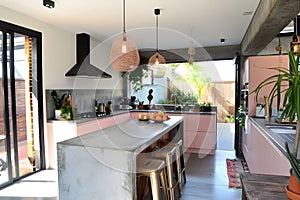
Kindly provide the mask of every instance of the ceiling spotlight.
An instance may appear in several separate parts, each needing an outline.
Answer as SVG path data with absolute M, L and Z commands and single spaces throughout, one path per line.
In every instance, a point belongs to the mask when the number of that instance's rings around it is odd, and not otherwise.
M 225 39 L 223 38 L 220 39 L 221 44 L 224 44 L 225 43 Z
M 51 9 L 54 8 L 55 4 L 55 2 L 51 0 L 43 0 L 43 5 Z

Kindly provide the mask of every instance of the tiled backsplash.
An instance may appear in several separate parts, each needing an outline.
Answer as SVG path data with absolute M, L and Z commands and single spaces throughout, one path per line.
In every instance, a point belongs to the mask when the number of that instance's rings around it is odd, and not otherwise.
M 113 90 L 109 89 L 105 90 L 104 89 L 94 90 L 88 90 L 80 89 L 76 90 L 60 89 L 56 91 L 59 97 L 65 93 L 69 94 L 69 92 L 72 96 L 73 102 L 77 109 L 78 113 L 94 112 L 95 108 L 95 100 L 96 98 L 99 102 L 103 102 L 107 105 L 107 101 L 112 101 L 113 109 L 114 109 L 116 105 L 119 105 L 123 98 L 123 90 Z M 54 106 L 52 98 L 51 93 L 53 90 L 46 90 L 46 105 L 47 119 L 52 119 L 54 118 L 54 114 L 55 106 Z

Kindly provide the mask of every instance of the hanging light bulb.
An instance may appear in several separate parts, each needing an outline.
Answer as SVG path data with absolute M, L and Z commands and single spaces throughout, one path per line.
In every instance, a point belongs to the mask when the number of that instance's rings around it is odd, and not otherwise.
M 158 36 L 158 17 L 160 14 L 160 9 L 154 9 L 154 13 L 156 16 L 156 53 L 150 57 L 149 61 L 148 62 L 148 66 L 151 66 L 155 64 L 165 64 L 166 62 L 164 57 L 160 54 L 159 55 L 158 48 L 158 39 L 159 41 Z
M 123 33 L 122 46 L 121 45 L 122 49 L 121 47 L 122 51 L 121 49 L 122 53 L 127 53 L 127 44 L 126 33 Z
M 279 55 L 281 55 L 282 51 L 281 41 L 280 34 L 279 32 L 278 37 L 278 46 L 274 49 L 277 49 L 275 50 L 279 52 Z
M 294 35 L 292 37 L 292 42 L 290 44 L 290 48 L 292 49 L 290 49 L 294 54 L 298 54 L 300 51 L 300 36 L 297 34 L 299 34 L 298 31 L 298 17 L 300 16 L 296 16 L 295 20 L 294 21 Z
M 140 62 L 140 58 L 139 54 L 138 49 L 134 40 L 126 33 L 125 26 L 125 0 L 123 0 L 123 32 L 120 36 L 116 38 L 112 45 L 110 56 L 110 60 L 112 67 L 118 71 L 122 72 L 126 72 L 133 71 L 137 68 Z
M 156 16 L 156 51 L 150 58 L 148 62 L 148 66 L 150 73 L 151 71 L 151 77 L 153 81 L 153 78 L 163 78 L 166 72 L 166 67 L 163 65 L 167 63 L 166 62 L 165 58 L 158 52 L 158 15 L 160 15 L 160 9 L 154 9 L 154 13 Z

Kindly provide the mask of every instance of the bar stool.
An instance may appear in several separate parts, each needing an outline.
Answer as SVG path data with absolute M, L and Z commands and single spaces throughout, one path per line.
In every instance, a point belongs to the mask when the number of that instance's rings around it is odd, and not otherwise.
M 138 176 L 145 176 L 149 178 L 151 183 L 151 188 L 153 200 L 160 200 L 160 184 L 158 183 L 161 183 L 164 195 L 164 199 L 168 199 L 165 168 L 165 162 L 161 160 L 148 158 L 147 158 L 143 156 L 137 158 L 137 170 Z
M 180 140 L 176 142 L 172 141 L 168 144 L 166 145 L 170 146 L 174 146 L 176 149 L 176 160 L 178 177 L 179 187 L 179 193 L 181 196 L 182 190 L 182 179 L 185 184 L 186 182 L 185 166 L 184 161 L 183 146 L 182 139 L 180 139 Z
M 185 168 L 184 157 L 183 142 L 181 138 L 180 140 L 174 143 L 173 142 L 169 144 L 175 144 L 177 148 L 176 151 L 177 149 L 177 158 L 180 158 L 180 166 L 181 170 L 180 173 L 182 178 L 183 176 L 184 182 L 185 184 L 186 182 L 186 177 Z
M 164 160 L 166 164 L 167 174 L 167 178 L 169 194 L 169 199 L 174 200 L 175 198 L 175 187 L 180 184 L 178 184 L 174 182 L 173 177 L 174 171 L 173 173 L 174 164 L 173 162 L 177 161 L 176 156 L 176 148 L 177 147 L 168 145 L 156 151 L 150 153 L 150 157 L 152 158 L 156 158 Z M 176 169 L 175 171 L 176 179 L 179 180 L 178 173 L 177 174 L 178 169 L 177 168 L 178 164 L 175 165 Z M 178 190 L 180 190 L 179 187 Z

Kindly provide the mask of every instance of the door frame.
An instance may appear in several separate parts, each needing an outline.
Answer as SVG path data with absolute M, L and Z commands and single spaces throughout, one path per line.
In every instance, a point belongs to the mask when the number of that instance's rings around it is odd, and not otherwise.
M 33 30 L 0 20 L 0 30 L 3 34 L 3 44 L 2 59 L 3 73 L 10 73 L 10 84 L 12 87 L 15 80 L 13 73 L 7 71 L 7 33 L 9 33 L 13 39 L 15 33 L 21 34 L 36 38 L 36 44 L 37 52 L 36 56 L 37 72 L 37 81 L 38 113 L 39 138 L 40 150 L 40 169 L 28 174 L 21 177 L 19 176 L 18 171 L 15 178 L 12 177 L 12 168 L 10 167 L 8 168 L 9 178 L 8 182 L 1 186 L 7 186 L 15 182 L 20 179 L 25 177 L 31 174 L 46 168 L 45 155 L 44 127 L 43 112 L 43 96 L 42 61 L 42 33 L 37 31 Z M 3 106 L 4 113 L 3 113 L 6 138 L 7 161 L 9 166 L 12 166 L 12 159 L 17 159 L 18 153 L 14 148 L 15 154 L 14 158 L 12 158 L 11 153 L 11 148 L 10 129 L 12 128 L 13 133 L 16 134 L 16 127 L 14 127 L 15 123 L 10 127 L 9 120 L 9 113 L 4 110 L 9 110 L 8 103 L 9 103 L 8 96 L 8 85 L 9 85 L 8 81 L 7 76 L 3 76 L 3 92 L 4 94 L 3 99 L 5 108 Z M 11 53 L 9 62 L 14 65 L 14 61 L 13 40 L 11 40 L 10 51 Z M 16 121 L 16 107 L 14 103 L 12 109 L 12 120 Z M 13 144 L 14 146 L 18 146 L 17 139 L 14 139 Z M 11 94 L 13 103 L 15 99 L 15 94 L 14 92 Z M 16 163 L 16 168 L 18 168 L 18 162 L 14 162 Z M 10 66 L 10 69 L 14 69 L 14 66 Z M 11 91 L 14 91 L 14 88 L 11 88 Z

